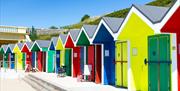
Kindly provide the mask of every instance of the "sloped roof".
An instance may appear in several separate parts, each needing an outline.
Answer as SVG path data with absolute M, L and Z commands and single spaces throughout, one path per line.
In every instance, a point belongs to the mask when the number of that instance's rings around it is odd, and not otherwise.
M 58 37 L 52 37 L 51 41 L 52 41 L 54 45 L 56 45 L 58 40 Z
M 60 34 L 59 36 L 61 39 L 63 44 L 65 44 L 67 36 L 67 34 Z
M 168 11 L 170 7 L 161 7 L 146 5 L 134 5 L 135 9 L 136 8 L 145 16 L 151 21 L 154 23 L 159 22 L 161 21 Z
M 8 47 L 8 45 L 2 45 L 1 48 L 3 48 L 4 51 L 6 51 Z
M 49 47 L 50 41 L 46 40 L 36 40 L 36 43 L 40 46 L 38 47 L 45 48 L 43 47 L 48 48 Z
M 77 40 L 78 35 L 80 32 L 80 30 L 70 30 L 69 33 L 70 31 L 70 35 L 71 35 L 74 42 Z
M 26 45 L 29 47 L 27 48 L 31 48 L 33 44 L 33 42 L 26 42 Z
M 20 49 L 21 50 L 24 44 L 25 43 L 18 43 L 17 45 Z
M 123 22 L 124 18 L 120 18 L 108 17 L 104 17 L 102 18 L 111 30 L 113 33 L 117 33 L 119 29 L 119 28 Z
M 9 44 L 9 47 L 12 52 L 15 46 L 15 44 Z
M 89 38 L 92 38 L 96 30 L 97 26 L 98 25 L 83 25 L 84 30 L 87 34 Z

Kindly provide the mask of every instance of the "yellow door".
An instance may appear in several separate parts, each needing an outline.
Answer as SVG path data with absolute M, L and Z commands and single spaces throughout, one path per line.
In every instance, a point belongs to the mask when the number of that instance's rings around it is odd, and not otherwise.
M 127 85 L 127 81 L 128 83 L 127 77 L 127 73 L 128 69 L 127 66 L 128 68 L 127 64 L 128 56 L 127 52 L 128 54 L 127 49 L 128 45 L 127 47 L 127 41 L 122 41 L 124 42 L 116 42 L 116 85 L 121 87 L 125 87 L 126 89 Z

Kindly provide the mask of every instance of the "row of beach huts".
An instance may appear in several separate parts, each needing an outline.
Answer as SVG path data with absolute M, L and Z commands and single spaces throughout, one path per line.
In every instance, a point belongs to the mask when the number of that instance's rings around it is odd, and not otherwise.
M 67 76 L 77 77 L 79 75 L 84 75 L 85 65 L 88 65 L 91 70 L 89 76 L 84 78 L 87 79 L 98 84 L 111 85 L 119 87 L 126 88 L 130 91 L 180 91 L 180 0 L 178 0 L 170 7 L 160 7 L 144 5 L 132 5 L 132 6 L 128 14 L 125 18 L 103 17 L 100 21 L 98 25 L 83 25 L 80 30 L 71 30 L 66 34 L 60 34 L 59 37 L 53 37 L 50 41 L 44 40 L 37 40 L 33 42 L 29 42 L 21 43 L 14 44 L 2 45 L 0 51 L 3 56 L 3 67 L 5 68 L 25 70 L 27 65 L 33 68 L 37 68 L 41 72 L 56 73 L 58 68 L 64 66 Z

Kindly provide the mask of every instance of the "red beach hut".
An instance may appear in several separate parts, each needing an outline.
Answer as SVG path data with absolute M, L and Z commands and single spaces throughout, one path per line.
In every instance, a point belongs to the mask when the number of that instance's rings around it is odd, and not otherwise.
M 21 50 L 21 52 L 25 53 L 26 57 L 26 62 L 25 62 L 28 67 L 29 65 L 31 69 L 32 65 L 32 53 L 30 49 L 33 44 L 33 42 L 25 42 Z
M 101 77 L 101 70 L 97 70 L 97 69 L 101 69 L 101 63 L 98 64 L 100 65 L 94 65 L 99 63 L 97 62 L 102 62 L 100 61 L 95 61 L 97 57 L 95 57 L 95 49 L 98 47 L 92 43 L 92 38 L 95 32 L 97 25 L 83 25 L 80 32 L 78 36 L 78 38 L 76 42 L 76 46 L 78 46 L 85 49 L 84 50 L 83 52 L 82 50 L 80 54 L 82 55 L 81 58 L 81 59 L 85 60 L 84 63 L 85 64 L 89 66 L 91 71 L 91 73 L 89 77 L 88 76 L 88 80 L 93 81 L 97 83 L 100 83 L 100 80 L 100 79 L 102 79 L 97 77 Z M 96 70 L 97 74 L 95 74 L 95 68 L 96 68 Z M 97 80 L 95 80 L 95 75 L 96 75 Z M 99 54 L 101 53 L 96 53 Z
M 67 74 L 67 75 L 71 76 L 71 75 L 71 71 L 73 75 L 72 75 L 73 77 L 77 77 L 77 75 L 81 74 L 80 67 L 80 48 L 75 46 L 75 42 L 77 39 L 77 37 L 80 31 L 78 30 L 70 30 L 67 37 L 65 44 L 65 63 Z
M 163 19 L 160 25 L 160 29 L 162 33 L 167 33 L 175 35 L 175 36 L 172 37 L 173 40 L 175 40 L 172 44 L 174 47 L 171 49 L 175 52 L 171 52 L 173 53 L 171 54 L 175 53 L 174 54 L 171 60 L 172 60 L 172 63 L 173 67 L 177 67 L 177 71 L 176 72 L 176 68 L 172 68 L 172 81 L 171 79 L 172 85 L 172 90 L 177 90 L 178 88 L 178 91 L 180 91 L 180 0 L 177 0 L 175 4 L 174 4 L 166 15 Z M 178 77 L 178 81 L 177 79 Z

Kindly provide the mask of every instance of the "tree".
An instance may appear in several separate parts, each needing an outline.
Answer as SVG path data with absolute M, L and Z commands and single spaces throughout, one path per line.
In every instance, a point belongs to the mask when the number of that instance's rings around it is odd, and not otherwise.
M 51 26 L 51 27 L 48 28 L 50 29 L 57 29 L 59 28 L 55 26 Z
M 35 28 L 34 27 L 33 25 L 30 32 L 30 38 L 33 42 L 34 41 L 37 39 L 37 32 Z
M 85 20 L 90 18 L 90 16 L 86 14 L 81 18 L 81 22 L 83 22 Z

